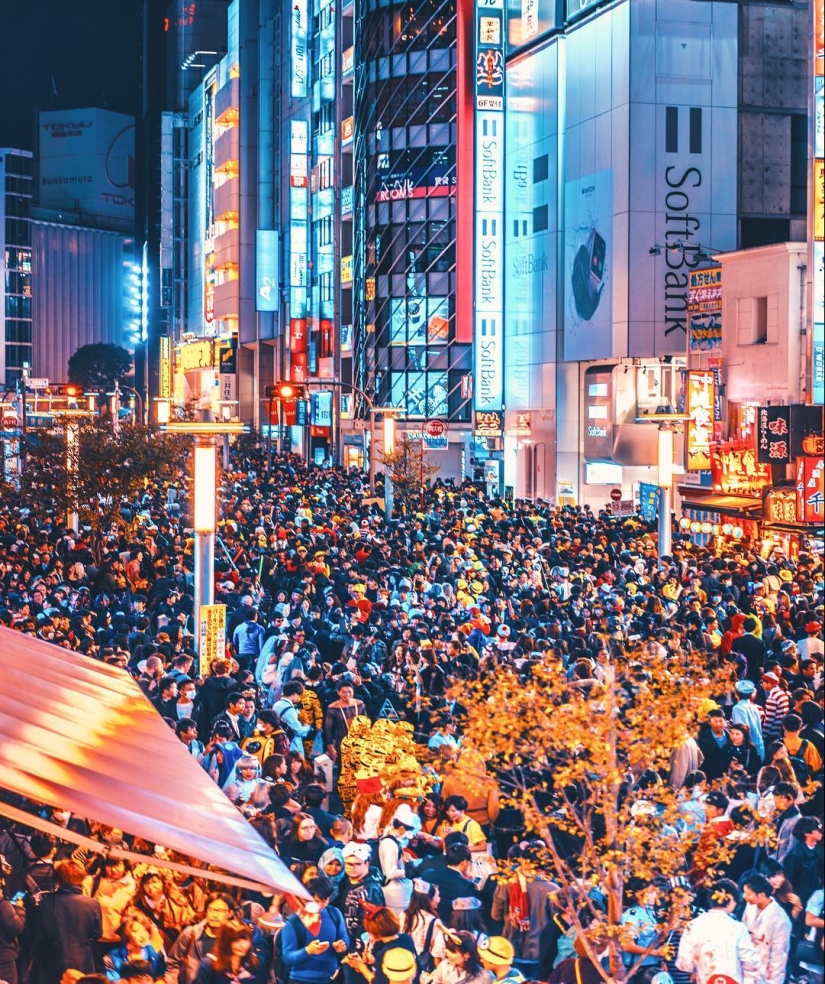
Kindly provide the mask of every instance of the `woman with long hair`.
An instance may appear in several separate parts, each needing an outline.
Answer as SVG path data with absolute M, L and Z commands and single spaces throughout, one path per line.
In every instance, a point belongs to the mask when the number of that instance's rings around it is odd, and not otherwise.
M 415 878 L 413 882 L 413 892 L 408 906 L 403 916 L 402 931 L 410 936 L 414 943 L 420 968 L 424 971 L 432 972 L 445 955 L 444 931 L 437 914 L 437 908 L 440 898 L 438 887 L 421 878 Z
M 285 780 L 293 786 L 293 792 L 298 793 L 302 792 L 305 786 L 314 781 L 315 777 L 313 771 L 306 761 L 303 755 L 293 749 L 286 754 L 287 774 Z
M 788 782 L 796 786 L 800 785 L 792 765 L 787 748 L 782 741 L 776 740 L 768 744 L 766 748 L 765 759 L 767 765 L 772 765 L 778 770 L 781 782 Z
M 759 755 L 750 737 L 750 728 L 748 724 L 735 722 L 730 724 L 728 732 L 733 747 L 732 754 L 732 759 L 737 762 L 749 777 L 753 778 L 759 770 L 761 763 Z
M 414 844 L 416 852 L 419 857 L 435 856 L 442 853 L 442 843 L 438 835 L 438 828 L 443 819 L 442 812 L 443 801 L 441 795 L 435 792 L 426 794 L 418 809 L 418 815 L 421 822 L 421 828 Z
M 363 954 L 352 953 L 345 958 L 347 965 L 360 974 L 371 984 L 390 984 L 383 968 L 383 956 L 389 949 L 406 949 L 415 956 L 416 949 L 412 939 L 406 932 L 401 932 L 399 917 L 387 907 L 368 906 L 364 916 L 363 925 L 368 938 Z
M 458 932 L 464 932 L 471 933 L 477 944 L 487 937 L 485 922 L 481 912 L 482 904 L 479 899 L 472 897 L 460 897 L 454 900 L 452 907 L 453 911 L 451 921 L 451 928 Z
M 369 792 L 358 792 L 353 803 L 351 813 L 351 819 L 353 826 L 353 840 L 372 843 L 377 842 L 383 810 L 386 800 L 386 792 L 382 786 Z
M 432 974 L 426 977 L 426 984 L 489 984 L 490 974 L 481 963 L 476 942 L 472 934 L 465 932 L 456 932 L 449 930 L 446 935 L 445 957 Z
M 284 863 L 290 866 L 300 862 L 311 862 L 316 865 L 329 846 L 319 831 L 315 819 L 310 813 L 298 812 L 293 816 L 289 834 L 284 838 L 279 847 L 279 852 Z
M 252 941 L 253 928 L 248 924 L 232 919 L 219 928 L 213 951 L 201 961 L 194 984 L 237 984 L 242 980 L 250 984 L 262 984 L 268 978 L 268 968 L 264 967 L 253 950 Z
M 124 920 L 121 930 L 124 942 L 108 952 L 103 959 L 103 966 L 106 977 L 113 981 L 119 981 L 121 977 L 121 970 L 127 963 L 147 961 L 151 966 L 153 977 L 157 979 L 163 976 L 165 968 L 163 952 L 158 952 L 151 944 L 152 927 L 146 916 L 141 913 L 136 912 Z
M 756 778 L 757 812 L 762 818 L 771 816 L 774 811 L 774 802 L 773 789 L 781 780 L 780 770 L 773 765 L 765 765 L 759 771 Z
M 792 924 L 794 924 L 803 911 L 803 902 L 795 892 L 793 886 L 788 878 L 783 864 L 771 857 L 764 857 L 758 867 L 768 880 L 773 888 L 773 897 L 786 913 Z

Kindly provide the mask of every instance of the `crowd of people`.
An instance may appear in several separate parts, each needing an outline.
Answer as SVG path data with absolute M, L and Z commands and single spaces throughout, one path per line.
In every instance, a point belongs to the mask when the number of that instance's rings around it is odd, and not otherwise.
M 222 487 L 215 601 L 227 606 L 226 653 L 203 667 L 194 648 L 192 542 L 182 510 L 187 484 L 153 485 L 122 509 L 123 524 L 107 533 L 68 530 L 39 502 L 0 512 L 0 624 L 129 672 L 179 740 L 301 880 L 314 902 L 293 913 L 284 901 L 273 921 L 270 899 L 183 875 L 151 861 L 137 866 L 11 822 L 0 822 L 0 981 L 18 984 L 104 984 L 121 980 L 173 984 L 317 984 L 339 978 L 347 984 L 487 984 L 532 979 L 561 984 L 594 984 L 602 977 L 554 900 L 554 881 L 529 866 L 538 842 L 502 791 L 494 766 L 464 744 L 455 687 L 492 678 L 503 665 L 525 674 L 552 654 L 578 693 L 622 676 L 657 652 L 700 661 L 721 680 L 716 698 L 697 710 L 696 733 L 673 753 L 667 781 L 684 796 L 686 823 L 712 824 L 723 837 L 748 809 L 772 821 L 772 843 L 737 859 L 697 893 L 694 917 L 674 947 L 651 948 L 652 907 L 641 884 L 628 895 L 622 948 L 636 984 L 710 983 L 769 984 L 822 979 L 823 943 L 823 560 L 815 551 L 790 556 L 739 542 L 698 546 L 676 531 L 672 555 L 659 564 L 653 525 L 579 508 L 487 498 L 477 487 L 435 481 L 417 511 L 388 522 L 368 497 L 364 475 L 312 467 L 293 456 L 277 457 L 269 475 L 262 451 L 235 455 Z M 337 784 L 354 724 L 363 720 L 405 721 L 418 753 L 394 779 L 356 772 L 354 800 Z M 85 818 L 27 803 L 6 791 L 3 797 L 95 839 L 166 860 L 171 852 Z

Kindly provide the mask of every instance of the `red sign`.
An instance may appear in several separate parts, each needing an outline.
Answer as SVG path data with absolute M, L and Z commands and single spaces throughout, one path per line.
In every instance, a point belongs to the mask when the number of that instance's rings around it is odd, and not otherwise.
M 443 421 L 435 419 L 437 420 L 430 420 L 425 422 L 424 426 L 424 430 L 426 434 L 432 437 L 442 437 L 446 432 L 447 426 Z
M 610 491 L 610 497 L 613 502 L 619 502 L 622 498 L 622 493 L 621 489 L 615 488 Z
M 19 419 L 15 416 L 8 416 L 1 419 L 0 426 L 5 430 L 16 429 L 19 425 Z
M 797 514 L 800 522 L 822 524 L 825 519 L 825 458 L 810 458 L 806 457 L 798 460 L 796 489 L 797 495 Z
M 297 353 L 305 353 L 307 344 L 307 324 L 306 319 L 300 319 L 294 318 L 290 320 L 290 352 L 294 354 Z
M 291 368 L 290 381 L 296 383 L 302 383 L 306 381 L 307 375 L 307 364 L 308 358 L 306 352 L 292 354 L 291 359 Z
M 755 447 L 737 442 L 731 442 L 710 445 L 710 459 L 713 490 L 728 494 L 761 496 L 761 490 L 771 484 L 771 472 L 770 465 L 758 462 Z

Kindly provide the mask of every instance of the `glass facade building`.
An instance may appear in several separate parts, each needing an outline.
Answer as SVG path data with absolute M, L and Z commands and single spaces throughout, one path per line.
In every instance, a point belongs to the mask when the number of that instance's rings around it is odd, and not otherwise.
M 0 315 L 2 319 L 2 344 L 0 348 L 0 381 L 4 382 L 6 389 L 13 389 L 24 368 L 31 365 L 32 355 L 32 233 L 31 220 L 33 181 L 33 158 L 30 152 L 12 149 L 0 149 L 0 255 L 3 259 L 3 279 L 0 285 Z
M 456 342 L 457 128 L 456 0 L 431 0 L 391 3 L 380 0 L 355 0 L 354 91 L 352 138 L 354 159 L 353 372 L 355 384 L 373 396 L 377 404 L 400 407 L 412 421 L 436 417 L 457 423 L 470 420 L 470 404 L 463 380 L 471 370 L 471 346 Z

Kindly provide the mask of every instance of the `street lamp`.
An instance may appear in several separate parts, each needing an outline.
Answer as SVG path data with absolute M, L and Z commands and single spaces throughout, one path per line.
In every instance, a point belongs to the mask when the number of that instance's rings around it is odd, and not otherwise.
M 204 671 L 203 660 L 205 627 L 202 615 L 203 607 L 214 605 L 214 574 L 217 486 L 217 458 L 215 438 L 220 435 L 238 434 L 248 432 L 248 426 L 237 422 L 215 421 L 210 411 L 202 411 L 202 419 L 198 421 L 168 422 L 161 427 L 164 433 L 190 434 L 195 437 L 193 486 L 194 566 L 195 624 L 196 645 L 200 671 Z
M 385 459 L 395 451 L 396 439 L 396 423 L 398 418 L 404 411 L 394 407 L 371 407 L 372 419 L 372 431 L 374 435 L 375 414 L 379 413 L 383 415 L 382 427 L 383 439 L 383 454 Z M 390 469 L 385 460 L 384 497 L 386 519 L 391 522 L 394 502 L 394 487 Z M 374 461 L 376 450 L 373 443 L 370 452 L 371 466 Z
M 664 411 L 645 415 L 636 418 L 636 423 L 656 423 L 658 427 L 657 462 L 658 508 L 658 567 L 664 567 L 663 558 L 672 554 L 672 535 L 671 524 L 674 463 L 674 425 L 689 419 L 688 415 L 672 412 L 666 407 Z

